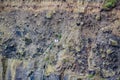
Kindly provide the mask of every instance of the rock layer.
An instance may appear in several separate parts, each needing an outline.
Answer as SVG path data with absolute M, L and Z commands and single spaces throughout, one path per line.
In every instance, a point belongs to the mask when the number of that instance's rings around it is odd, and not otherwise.
M 50 10 L 46 9 L 36 11 L 30 10 L 24 10 L 20 6 L 16 9 L 13 5 L 7 12 L 7 8 L 0 12 L 0 69 L 0 80 L 99 80 L 103 79 L 108 80 L 119 80 L 120 72 L 120 31 L 119 14 L 115 12 L 120 10 L 113 9 L 113 11 L 105 12 L 101 12 L 100 8 L 91 7 L 91 5 L 95 5 L 93 3 L 88 5 L 85 3 L 87 5 L 82 5 L 83 9 L 79 11 L 79 9 L 74 8 L 74 4 L 70 4 L 66 6 L 63 10 L 59 8 Z M 64 7 L 64 3 L 58 6 Z M 53 8 L 53 5 L 49 7 Z

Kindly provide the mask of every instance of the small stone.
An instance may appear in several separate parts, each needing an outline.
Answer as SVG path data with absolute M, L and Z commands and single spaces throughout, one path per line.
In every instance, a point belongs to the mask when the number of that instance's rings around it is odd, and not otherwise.
M 81 24 L 82 27 L 84 24 L 84 22 L 79 23 Z
M 53 15 L 53 13 L 54 12 L 51 11 L 47 12 L 45 17 L 48 19 L 51 19 Z
M 114 71 L 110 71 L 103 69 L 103 76 L 106 77 L 114 76 L 115 74 L 115 72 Z
M 112 50 L 111 49 L 107 49 L 106 53 L 109 54 L 113 53 L 112 52 Z
M 78 60 L 78 63 L 81 64 L 83 62 L 80 60 Z
M 78 8 L 74 9 L 74 12 L 83 13 L 85 12 L 85 8 L 87 7 L 84 6 L 79 6 Z
M 22 35 L 21 31 L 16 31 L 16 33 L 15 34 L 20 37 L 22 37 Z
M 105 58 L 105 54 L 102 54 L 101 57 L 104 58 Z
M 97 14 L 95 18 L 97 18 L 95 19 L 99 21 L 101 18 L 100 14 Z
M 84 22 L 77 22 L 76 25 L 79 26 L 83 26 L 84 24 Z
M 2 36 L 4 33 L 5 32 L 0 32 L 0 36 Z
M 94 70 L 90 70 L 87 72 L 91 75 L 95 75 L 95 71 Z
M 113 46 L 117 46 L 118 44 L 119 43 L 115 40 L 111 39 L 109 40 L 109 44 Z
M 54 67 L 50 65 L 48 65 L 46 71 L 46 76 L 49 76 L 51 72 L 52 74 L 54 71 Z
M 92 39 L 90 38 L 88 38 L 88 42 L 89 44 L 92 43 Z
M 57 39 L 55 39 L 54 42 L 56 43 L 60 40 Z
M 76 49 L 76 51 L 80 51 L 81 49 L 81 48 L 77 46 Z

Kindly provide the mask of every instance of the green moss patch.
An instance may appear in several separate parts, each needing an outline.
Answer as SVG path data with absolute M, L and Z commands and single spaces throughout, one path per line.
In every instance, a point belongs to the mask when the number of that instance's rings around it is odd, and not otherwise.
M 115 7 L 115 6 L 117 2 L 117 0 L 106 0 L 104 4 L 103 5 L 103 9 L 105 10 L 109 10 L 114 7 Z

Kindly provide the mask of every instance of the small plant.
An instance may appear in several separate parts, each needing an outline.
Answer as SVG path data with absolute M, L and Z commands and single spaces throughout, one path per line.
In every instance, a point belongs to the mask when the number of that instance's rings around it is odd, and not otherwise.
M 32 43 L 32 39 L 28 38 L 25 38 L 24 40 L 26 45 L 30 45 Z
M 53 13 L 52 11 L 48 11 L 46 14 L 45 18 L 48 19 L 52 19 Z
M 69 62 L 69 59 L 63 59 L 63 63 L 65 63 Z
M 52 49 L 54 45 L 54 41 L 53 43 L 52 41 L 48 48 L 51 49 Z
M 46 56 L 45 61 L 49 61 L 49 57 L 47 57 Z
M 94 75 L 90 74 L 88 76 L 89 80 L 90 79 L 94 77 Z
M 108 10 L 112 8 L 116 5 L 117 1 L 118 0 L 105 0 L 105 2 L 103 6 L 103 9 Z
M 120 80 L 120 77 L 117 79 Z
M 56 37 L 60 40 L 62 36 L 61 34 L 56 34 Z

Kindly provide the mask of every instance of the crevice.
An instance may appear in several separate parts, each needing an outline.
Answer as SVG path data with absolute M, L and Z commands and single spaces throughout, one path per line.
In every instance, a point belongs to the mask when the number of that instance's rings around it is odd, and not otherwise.
M 2 61 L 2 65 L 3 69 L 2 74 L 2 79 L 5 80 L 7 67 L 7 58 L 3 57 L 1 61 Z

